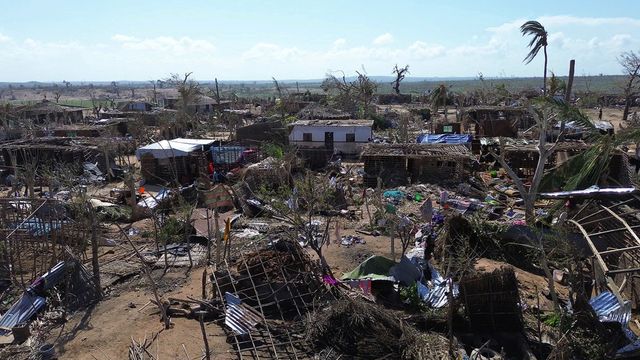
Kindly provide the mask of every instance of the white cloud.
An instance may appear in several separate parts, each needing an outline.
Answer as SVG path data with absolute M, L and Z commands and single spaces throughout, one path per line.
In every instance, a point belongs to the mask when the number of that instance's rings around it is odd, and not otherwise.
M 377 46 L 388 45 L 394 42 L 394 37 L 389 33 L 385 33 L 375 38 L 372 43 Z
M 4 35 L 5 34 L 0 33 L 0 43 L 7 42 L 11 40 L 12 39 L 8 36 Z
M 268 43 L 258 43 L 243 53 L 241 57 L 245 61 L 265 59 L 286 60 L 297 60 L 300 56 L 306 54 L 294 47 L 282 47 L 276 44 Z
M 121 44 L 123 48 L 134 50 L 155 51 L 164 52 L 181 53 L 203 52 L 205 53 L 215 51 L 215 46 L 210 41 L 198 39 L 193 39 L 189 37 L 182 37 L 178 38 L 169 36 L 162 36 L 151 38 L 140 39 L 135 37 L 118 34 L 112 37 L 113 40 Z
M 121 42 L 131 42 L 138 41 L 138 39 L 134 37 L 120 34 L 116 34 L 110 38 L 114 41 Z
M 437 44 L 431 45 L 421 41 L 417 41 L 408 47 L 407 52 L 406 50 L 408 56 L 416 60 L 422 60 L 437 57 L 443 55 L 445 51 L 445 47 Z
M 345 46 L 347 42 L 346 39 L 342 38 L 338 38 L 333 42 L 333 46 L 336 48 L 339 48 Z

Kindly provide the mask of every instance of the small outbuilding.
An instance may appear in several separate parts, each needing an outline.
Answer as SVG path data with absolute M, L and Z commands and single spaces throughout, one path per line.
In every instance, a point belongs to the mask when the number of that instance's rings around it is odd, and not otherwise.
M 164 140 L 144 146 L 136 150 L 136 157 L 140 161 L 142 175 L 146 182 L 153 183 L 178 182 L 182 184 L 186 184 L 190 183 L 200 175 L 208 173 L 208 153 L 215 140 L 211 139 L 191 139 L 177 138 L 170 140 Z

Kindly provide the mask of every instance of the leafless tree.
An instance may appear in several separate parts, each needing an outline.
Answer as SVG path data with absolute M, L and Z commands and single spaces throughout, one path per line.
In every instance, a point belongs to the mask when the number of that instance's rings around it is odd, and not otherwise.
M 111 91 L 116 94 L 117 97 L 119 97 L 119 87 L 117 82 L 113 81 L 111 83 Z
M 637 81 L 640 76 L 640 57 L 633 51 L 626 52 L 623 52 L 618 58 L 618 63 L 622 66 L 624 74 L 628 77 L 624 87 L 625 105 L 622 120 L 626 121 L 628 117 L 632 99 L 638 92 L 638 86 Z
M 369 109 L 377 89 L 377 83 L 370 79 L 365 72 L 356 71 L 357 77 L 354 81 L 350 82 L 346 80 L 346 76 L 342 72 L 342 77 L 338 78 L 332 74 L 328 74 L 321 86 L 324 91 L 330 93 L 335 93 L 333 100 L 338 108 L 348 112 L 356 114 L 361 117 L 367 117 L 369 114 Z
M 172 74 L 170 79 L 166 80 L 175 87 L 179 94 L 179 107 L 178 120 L 182 125 L 186 125 L 191 118 L 189 110 L 189 106 L 192 106 L 197 103 L 199 97 L 202 93 L 200 86 L 197 82 L 190 78 L 192 72 L 184 73 L 184 77 L 177 74 Z
M 158 95 L 157 89 L 157 85 L 156 81 L 151 80 L 148 82 L 152 85 L 153 89 L 152 91 L 153 97 L 153 102 L 156 106 L 157 104 L 157 93 Z
M 323 247 L 330 242 L 329 231 L 331 217 L 319 215 L 322 210 L 326 210 L 331 207 L 330 203 L 337 191 L 336 187 L 327 176 L 317 176 L 308 171 L 303 177 L 295 180 L 293 190 L 281 187 L 278 193 L 261 194 L 258 196 L 273 198 L 270 204 L 275 210 L 276 218 L 292 226 L 295 231 L 295 236 L 300 236 L 304 238 L 307 245 L 315 252 L 319 259 L 324 272 L 332 275 L 331 269 L 326 260 L 323 253 Z M 320 225 L 314 221 L 322 218 Z
M 529 186 L 525 186 L 523 179 L 518 176 L 516 170 L 510 166 L 505 157 L 505 139 L 500 137 L 500 154 L 498 155 L 492 150 L 489 151 L 499 162 L 513 182 L 520 193 L 524 203 L 525 211 L 525 216 L 527 224 L 532 225 L 535 223 L 534 203 L 538 195 L 539 187 L 543 177 L 545 164 L 551 155 L 553 154 L 558 143 L 547 143 L 547 137 L 554 124 L 558 122 L 562 117 L 573 116 L 584 116 L 578 111 L 570 107 L 566 104 L 549 99 L 539 99 L 538 101 L 529 105 L 528 110 L 536 122 L 535 129 L 538 135 L 538 142 L 537 146 L 538 154 L 538 161 L 535 169 L 534 174 Z
M 98 99 L 94 90 L 90 90 L 90 98 L 92 105 L 93 111 L 96 118 L 100 118 L 100 113 L 102 109 L 102 104 L 99 99 Z
M 396 64 L 393 70 L 393 74 L 395 74 L 396 78 L 392 83 L 395 93 L 399 95 L 400 93 L 400 84 L 404 79 L 407 73 L 408 75 L 409 73 L 409 65 L 404 65 L 406 66 L 402 68 L 398 68 L 398 65 Z

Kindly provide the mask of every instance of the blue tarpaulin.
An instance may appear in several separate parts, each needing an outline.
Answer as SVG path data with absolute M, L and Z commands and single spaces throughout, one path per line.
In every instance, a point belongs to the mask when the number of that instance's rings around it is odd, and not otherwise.
M 420 134 L 417 139 L 417 143 L 433 143 L 456 144 L 464 144 L 472 142 L 472 136 L 465 134 Z
M 241 162 L 244 152 L 247 148 L 235 146 L 227 146 L 225 147 L 211 147 L 213 161 L 215 165 L 224 165 L 235 164 Z

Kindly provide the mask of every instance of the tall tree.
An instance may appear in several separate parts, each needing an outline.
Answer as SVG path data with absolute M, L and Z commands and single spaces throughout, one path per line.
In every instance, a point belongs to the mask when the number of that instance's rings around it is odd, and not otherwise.
M 447 113 L 448 111 L 447 107 L 448 99 L 448 92 L 446 84 L 440 84 L 431 94 L 431 104 L 433 108 L 434 114 L 437 114 L 440 106 L 444 107 L 444 115 L 446 121 L 447 119 Z
M 548 34 L 544 26 L 537 21 L 526 21 L 520 28 L 523 37 L 528 35 L 532 36 L 531 40 L 528 45 L 530 51 L 524 59 L 525 64 L 529 64 L 537 55 L 542 48 L 544 55 L 543 91 L 543 94 L 546 95 L 547 64 L 548 63 L 547 48 L 547 40 Z
M 623 67 L 623 71 L 628 77 L 624 88 L 625 102 L 625 106 L 622 119 L 625 121 L 628 119 L 629 111 L 631 104 L 632 97 L 636 94 L 638 90 L 636 81 L 640 76 L 640 57 L 633 51 L 621 53 L 618 59 L 619 64 Z
M 198 82 L 190 78 L 192 72 L 183 74 L 185 75 L 176 74 L 172 74 L 170 78 L 164 81 L 165 84 L 169 84 L 177 90 L 178 94 L 177 109 L 178 111 L 175 125 L 172 130 L 172 136 L 183 136 L 192 124 L 192 121 L 195 115 L 194 112 L 194 108 L 197 104 L 202 93 L 201 87 Z
M 395 93 L 399 95 L 400 93 L 400 85 L 401 81 L 403 81 L 407 73 L 408 75 L 409 73 L 409 65 L 405 65 L 405 67 L 399 69 L 397 63 L 394 68 L 392 73 L 395 74 L 396 78 L 392 83 Z
M 357 77 L 353 82 L 346 81 L 346 77 L 343 72 L 341 79 L 329 73 L 320 87 L 327 93 L 334 93 L 332 100 L 339 109 L 349 112 L 357 116 L 365 118 L 369 116 L 369 107 L 373 101 L 374 95 L 377 89 L 377 83 L 369 78 L 365 73 L 356 71 Z

